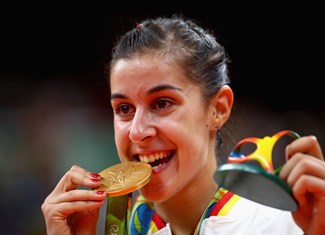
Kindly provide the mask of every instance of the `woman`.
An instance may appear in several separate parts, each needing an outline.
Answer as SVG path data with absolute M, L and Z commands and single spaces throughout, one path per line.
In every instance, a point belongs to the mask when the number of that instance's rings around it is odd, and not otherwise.
M 323 217 L 325 210 L 325 165 L 321 149 L 317 140 L 314 136 L 301 137 L 288 145 L 286 149 L 287 161 L 280 173 L 280 177 L 290 185 L 299 206 L 295 212 L 282 211 L 255 203 L 234 194 L 218 186 L 213 177 L 217 167 L 216 155 L 218 154 L 219 133 L 231 114 L 234 96 L 229 84 L 228 70 L 227 66 L 228 60 L 225 50 L 216 40 L 212 34 L 198 26 L 195 22 L 180 16 L 174 16 L 170 18 L 159 18 L 145 20 L 123 36 L 114 48 L 108 75 L 111 93 L 111 104 L 114 111 L 114 126 L 116 147 L 121 161 L 136 161 L 149 162 L 153 170 L 151 181 L 140 189 L 141 196 L 133 211 L 129 226 L 129 233 L 134 234 L 154 233 L 159 230 L 161 234 L 196 234 L 239 233 L 314 234 L 324 234 L 325 224 Z M 103 191 L 79 189 L 79 186 L 94 188 L 99 187 L 101 176 L 74 165 L 62 178 L 54 190 L 45 200 L 42 206 L 48 234 L 95 234 L 99 209 L 104 203 L 107 194 Z M 207 210 L 210 204 L 216 202 L 220 208 L 216 213 Z M 143 210 L 153 212 L 144 215 Z

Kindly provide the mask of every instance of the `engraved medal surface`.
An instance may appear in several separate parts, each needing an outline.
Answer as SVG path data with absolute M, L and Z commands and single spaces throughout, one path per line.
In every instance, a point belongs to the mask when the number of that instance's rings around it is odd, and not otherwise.
M 101 185 L 93 190 L 105 190 L 108 196 L 118 196 L 127 194 L 136 190 L 142 187 L 150 181 L 152 173 L 152 169 L 151 165 L 143 162 L 131 161 L 123 162 L 112 166 L 105 169 L 98 174 L 102 176 Z

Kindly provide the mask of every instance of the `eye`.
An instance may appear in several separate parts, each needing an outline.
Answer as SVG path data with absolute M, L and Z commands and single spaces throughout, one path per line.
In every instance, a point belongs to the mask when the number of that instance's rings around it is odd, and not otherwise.
M 170 108 L 173 107 L 174 103 L 170 100 L 166 99 L 159 99 L 154 103 L 154 107 L 152 107 L 156 110 L 165 110 Z
M 135 112 L 135 108 L 132 106 L 128 104 L 122 104 L 120 105 L 116 108 L 115 113 L 120 116 L 129 116 L 134 114 Z

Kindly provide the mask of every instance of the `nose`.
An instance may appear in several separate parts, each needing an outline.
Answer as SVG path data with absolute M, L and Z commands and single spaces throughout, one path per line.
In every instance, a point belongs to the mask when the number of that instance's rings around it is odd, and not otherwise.
M 152 124 L 152 114 L 143 110 L 138 109 L 135 114 L 133 118 L 131 126 L 129 132 L 129 137 L 132 142 L 137 143 L 145 143 L 150 141 L 156 134 L 156 129 Z

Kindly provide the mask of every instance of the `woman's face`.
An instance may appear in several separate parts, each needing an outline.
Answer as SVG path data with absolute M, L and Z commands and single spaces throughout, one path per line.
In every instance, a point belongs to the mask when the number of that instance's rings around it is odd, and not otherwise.
M 133 160 L 147 162 L 153 166 L 153 176 L 149 183 L 140 190 L 147 199 L 155 201 L 163 201 L 187 189 L 199 189 L 203 174 L 212 174 L 215 169 L 214 154 L 211 150 L 214 146 L 214 141 L 211 134 L 211 119 L 207 106 L 202 96 L 200 87 L 189 80 L 176 65 L 163 62 L 155 57 L 144 56 L 126 61 L 120 59 L 111 70 L 111 102 L 114 112 L 114 127 L 117 150 L 121 161 L 129 161 Z

